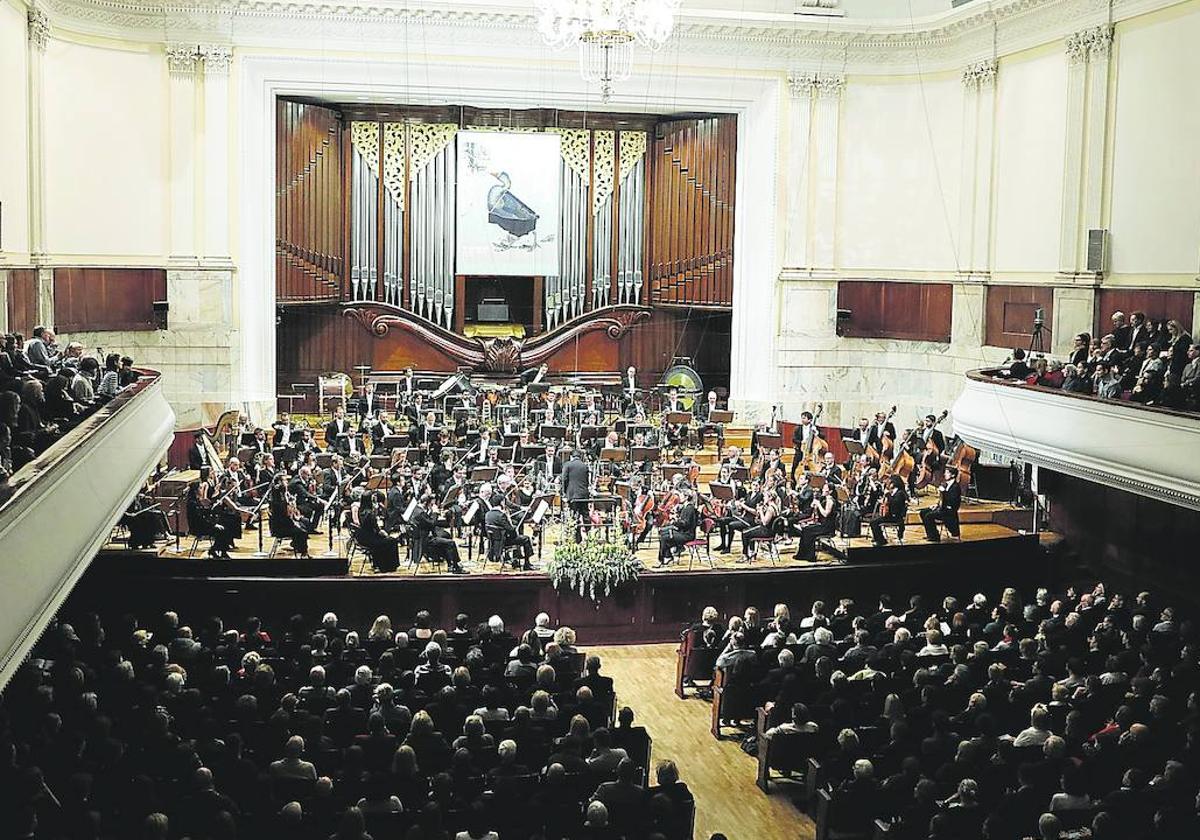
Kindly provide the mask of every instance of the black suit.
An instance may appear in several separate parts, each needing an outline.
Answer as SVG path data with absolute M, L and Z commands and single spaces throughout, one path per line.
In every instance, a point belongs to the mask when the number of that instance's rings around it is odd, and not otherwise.
M 681 548 L 696 537 L 696 530 L 699 523 L 699 514 L 694 504 L 689 501 L 679 508 L 677 518 L 674 524 L 665 527 L 660 531 L 659 542 L 659 563 L 664 564 L 670 560 L 674 549 Z
M 198 470 L 206 466 L 210 466 L 207 450 L 197 441 L 190 447 L 188 452 L 189 468 Z
M 522 558 L 526 564 L 533 553 L 532 541 L 529 536 L 520 534 L 516 529 L 508 515 L 501 507 L 490 509 L 485 515 L 484 520 L 486 528 L 503 537 L 503 547 L 516 546 L 521 548 Z
M 883 427 L 883 432 L 881 435 L 879 424 L 873 424 L 870 428 L 868 436 L 868 445 L 874 447 L 876 451 L 881 453 L 883 449 L 883 443 L 882 439 L 883 435 L 888 436 L 892 441 L 896 441 L 896 430 L 894 426 L 891 422 L 886 422 Z
M 580 459 L 574 457 L 562 466 L 561 479 L 561 493 L 563 501 L 570 505 L 571 509 L 578 515 L 586 515 L 586 500 L 589 494 L 589 471 L 587 465 Z
M 1113 337 L 1113 346 L 1118 349 L 1125 350 L 1130 348 L 1133 333 L 1130 325 L 1123 325 L 1113 329 L 1111 333 Z
M 960 533 L 958 512 L 961 502 L 961 488 L 956 477 L 949 485 L 944 484 L 939 488 L 940 496 L 939 504 L 921 511 L 921 517 L 928 539 L 932 542 L 940 542 L 940 537 L 937 527 L 937 522 L 944 522 L 951 536 L 958 537 Z
M 301 556 L 308 556 L 308 532 L 302 523 L 297 522 L 289 513 L 284 491 L 282 487 L 277 486 L 273 488 L 269 504 L 270 517 L 269 521 L 271 536 L 289 539 L 296 555 Z
M 903 540 L 908 506 L 908 496 L 903 488 L 891 488 L 886 496 L 888 510 L 887 515 L 875 518 L 870 524 L 875 544 L 880 545 L 887 544 L 882 528 L 882 524 L 889 523 L 897 525 L 897 540 Z
M 451 570 L 461 570 L 460 560 L 457 546 L 447 531 L 438 527 L 438 522 L 419 504 L 414 510 L 410 522 L 414 530 L 414 550 L 418 559 L 426 552 L 431 556 L 445 561 Z
M 350 436 L 355 433 L 349 420 L 344 419 L 340 421 L 336 419 L 330 421 L 325 428 L 325 440 L 327 449 L 333 449 L 342 454 L 347 454 L 351 451 Z

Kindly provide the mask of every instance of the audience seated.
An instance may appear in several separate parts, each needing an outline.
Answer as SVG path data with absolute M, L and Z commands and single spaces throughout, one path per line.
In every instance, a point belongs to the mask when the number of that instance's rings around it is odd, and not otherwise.
M 671 762 L 658 767 L 657 786 L 646 788 L 650 739 L 625 707 L 612 727 L 613 687 L 597 656 L 588 656 L 585 674 L 573 630 L 558 628 L 556 653 L 535 657 L 536 678 L 511 679 L 507 666 L 520 649 L 497 616 L 475 630 L 460 616 L 456 645 L 422 613 L 411 632 L 394 633 L 386 615 L 375 620 L 365 646 L 329 612 L 315 628 L 296 615 L 282 633 L 251 618 L 242 633 L 209 616 L 191 628 L 172 612 L 144 625 L 132 617 L 103 621 L 93 613 L 53 626 L 11 682 L 0 705 L 0 735 L 8 800 L 0 836 L 47 838 L 231 838 L 235 837 L 358 838 L 608 838 L 691 837 L 694 802 Z
M 775 756 L 759 762 L 759 785 L 765 791 L 770 770 L 803 772 L 797 747 L 817 760 L 806 781 L 818 795 L 812 810 L 837 834 L 872 837 L 876 819 L 888 838 L 924 840 L 1017 840 L 1078 835 L 1083 828 L 1097 838 L 1186 838 L 1200 836 L 1200 651 L 1196 626 L 1144 591 L 1132 600 L 1097 585 L 1092 591 L 1057 594 L 1040 588 L 1027 606 L 1017 591 L 1007 588 L 996 602 L 978 593 L 964 611 L 953 596 L 931 611 L 917 597 L 904 615 L 894 614 L 885 595 L 878 610 L 859 611 L 843 602 L 846 621 L 828 623 L 822 605 L 812 611 L 812 642 L 802 638 L 750 651 L 736 633 L 728 641 L 720 665 L 755 687 L 761 706 L 758 751 Z M 767 636 L 786 626 L 789 610 L 777 610 Z M 775 740 L 799 737 L 806 740 L 772 751 Z
M 1200 349 L 1178 320 L 1149 320 L 1143 312 L 1132 312 L 1129 324 L 1121 311 L 1112 315 L 1113 331 L 1093 341 L 1087 333 L 1077 335 L 1068 362 L 1039 356 L 1028 363 L 1026 350 L 1016 347 L 998 376 L 1029 384 L 1110 399 L 1195 411 L 1200 409 Z
M 136 380 L 132 358 L 112 354 L 113 377 L 105 384 L 98 359 L 83 355 L 83 346 L 72 342 L 64 353 L 60 352 L 53 329 L 37 325 L 27 341 L 20 333 L 4 334 L 0 348 L 0 503 L 7 496 L 4 486 L 12 474 L 44 451 L 125 386 Z

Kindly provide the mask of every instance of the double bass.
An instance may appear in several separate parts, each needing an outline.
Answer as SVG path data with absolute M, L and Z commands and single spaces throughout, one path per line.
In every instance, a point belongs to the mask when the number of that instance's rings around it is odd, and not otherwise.
M 818 403 L 811 422 L 813 427 L 813 434 L 806 451 L 802 453 L 803 457 L 802 464 L 805 471 L 816 472 L 821 469 L 824 454 L 829 448 L 828 443 L 822 438 L 818 423 L 823 411 L 823 403 Z
M 915 487 L 919 489 L 929 484 L 936 483 L 940 469 L 941 450 L 935 445 L 932 435 L 924 448 L 921 461 L 921 466 Z M 944 410 L 935 420 L 931 429 L 935 429 L 948 415 L 948 410 Z
M 962 493 L 965 496 L 970 484 L 972 467 L 977 462 L 978 454 L 977 450 L 960 437 L 956 443 L 947 464 L 947 469 L 956 469 Z
M 891 459 L 894 455 L 894 439 L 885 431 L 881 433 L 880 448 L 878 452 L 873 445 L 868 445 L 866 449 L 866 454 L 874 461 L 881 462 L 885 459 Z M 897 410 L 897 406 L 893 405 L 890 409 L 884 421 L 884 427 L 891 421 Z

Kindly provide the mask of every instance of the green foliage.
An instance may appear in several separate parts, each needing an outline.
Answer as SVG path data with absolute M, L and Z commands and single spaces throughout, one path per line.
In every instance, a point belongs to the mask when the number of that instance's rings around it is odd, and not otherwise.
M 569 539 L 557 543 L 546 570 L 556 588 L 567 588 L 594 601 L 608 595 L 621 586 L 636 581 L 642 565 L 620 536 L 606 540 L 601 529 L 597 528 L 587 533 L 579 544 Z

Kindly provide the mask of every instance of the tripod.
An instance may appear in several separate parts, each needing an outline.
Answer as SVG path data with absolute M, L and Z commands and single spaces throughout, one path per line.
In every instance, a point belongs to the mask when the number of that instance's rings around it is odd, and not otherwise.
M 1028 352 L 1031 357 L 1033 353 L 1045 354 L 1045 340 L 1043 327 L 1044 327 L 1043 321 L 1039 318 L 1034 323 L 1029 345 Z

